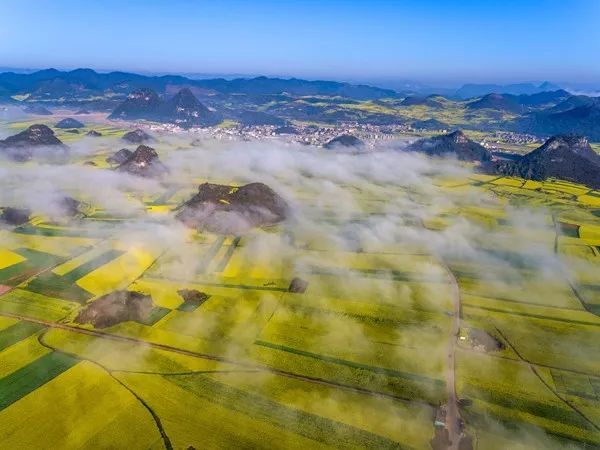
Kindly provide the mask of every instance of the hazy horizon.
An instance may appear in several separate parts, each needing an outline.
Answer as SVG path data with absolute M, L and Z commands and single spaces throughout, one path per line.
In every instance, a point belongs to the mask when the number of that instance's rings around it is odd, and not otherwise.
M 304 77 L 293 74 L 272 74 L 266 75 L 262 73 L 222 73 L 200 72 L 179 72 L 161 71 L 127 70 L 120 68 L 98 68 L 83 66 L 61 67 L 57 66 L 47 67 L 20 67 L 0 66 L 0 73 L 12 72 L 28 74 L 40 71 L 54 69 L 63 72 L 68 72 L 81 69 L 91 69 L 98 73 L 122 72 L 127 73 L 133 73 L 146 76 L 162 76 L 171 75 L 182 76 L 192 79 L 215 79 L 220 78 L 230 80 L 242 78 L 249 79 L 264 76 L 275 78 L 290 79 L 294 78 L 312 81 L 334 81 L 355 84 L 362 84 L 397 90 L 405 89 L 409 92 L 411 88 L 418 88 L 448 90 L 458 89 L 467 85 L 497 85 L 504 86 L 524 84 L 531 84 L 537 86 L 548 82 L 559 87 L 577 92 L 584 90 L 590 90 L 589 95 L 597 95 L 592 91 L 600 89 L 600 80 L 596 82 L 574 82 L 566 80 L 554 81 L 542 79 L 489 80 L 473 81 L 430 81 L 418 79 L 410 79 L 399 77 L 377 77 L 359 78 L 339 76 L 325 77 Z

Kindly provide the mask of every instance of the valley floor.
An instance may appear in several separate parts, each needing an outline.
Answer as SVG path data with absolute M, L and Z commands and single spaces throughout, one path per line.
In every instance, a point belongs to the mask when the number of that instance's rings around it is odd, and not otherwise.
M 34 215 L 28 223 L 0 231 L 0 448 L 397 448 L 410 449 L 445 448 L 443 430 L 447 429 L 455 449 L 462 434 L 461 449 L 598 448 L 600 437 L 600 192 L 562 181 L 536 182 L 474 174 L 462 166 L 449 172 L 422 158 L 357 162 L 352 155 L 323 157 L 323 167 L 294 160 L 292 175 L 284 157 L 274 169 L 259 166 L 264 150 L 243 147 L 231 172 L 213 172 L 220 150 L 208 149 L 190 164 L 179 144 L 156 145 L 167 165 L 185 168 L 187 175 L 150 185 L 122 187 L 138 208 L 130 215 L 93 203 L 83 217 L 60 223 L 43 214 Z M 272 181 L 291 202 L 297 214 L 287 223 L 237 236 L 184 231 L 172 224 L 172 211 L 205 181 L 239 184 L 268 170 Z M 117 289 L 149 294 L 155 306 L 146 321 L 126 321 L 104 329 L 74 320 L 85 305 Z M 105 157 L 116 149 L 111 141 L 93 153 L 79 153 L 71 163 L 80 168 L 88 160 L 96 161 L 89 174 L 106 170 Z M 195 289 L 209 296 L 200 306 L 184 302 L 180 289 Z M 417 179 L 387 180 L 404 164 L 416 166 Z M 309 283 L 305 292 L 290 292 L 289 285 L 296 277 Z M 329 171 L 331 162 L 350 165 L 347 174 Z M 18 194 L 6 180 L 2 189 Z M 170 153 L 184 158 L 169 163 Z

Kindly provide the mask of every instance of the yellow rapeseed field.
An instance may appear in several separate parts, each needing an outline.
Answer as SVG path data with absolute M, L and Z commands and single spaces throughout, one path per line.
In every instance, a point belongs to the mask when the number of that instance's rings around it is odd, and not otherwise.
M 112 261 L 77 280 L 77 284 L 84 289 L 98 296 L 111 292 L 118 289 L 124 289 L 143 273 L 154 261 L 158 255 L 154 252 L 141 248 L 131 248 L 124 254 L 118 257 Z
M 2 411 L 0 411 L 0 442 L 7 448 L 66 449 L 95 448 L 130 448 L 151 447 L 160 437 L 151 416 L 135 397 L 98 366 L 88 362 L 83 362 L 78 364 Z

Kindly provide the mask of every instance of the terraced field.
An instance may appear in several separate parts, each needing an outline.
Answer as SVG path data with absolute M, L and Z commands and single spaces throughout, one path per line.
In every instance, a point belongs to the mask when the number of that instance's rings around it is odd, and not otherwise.
M 137 204 L 128 217 L 92 204 L 95 212 L 58 225 L 40 216 L 22 227 L 3 227 L 0 261 L 0 440 L 8 448 L 388 448 L 427 449 L 444 428 L 471 438 L 461 440 L 462 448 L 597 448 L 600 444 L 600 217 L 600 192 L 556 180 L 541 183 L 473 174 L 468 167 L 454 167 L 448 176 L 447 162 L 402 156 L 373 156 L 371 163 L 359 155 L 323 156 L 323 167 L 303 165 L 282 156 L 280 171 L 299 168 L 309 173 L 284 177 L 257 170 L 232 169 L 230 180 L 234 185 L 255 176 L 281 190 L 295 210 L 294 217 L 278 226 L 225 236 L 187 230 L 172 219 L 172 212 L 200 180 L 222 179 L 226 171 L 210 177 L 220 160 L 204 151 L 199 158 L 205 165 L 190 165 L 175 179 L 165 179 L 141 195 L 124 182 L 122 195 Z M 149 294 L 154 306 L 145 320 L 127 320 L 101 329 L 76 320 L 83 309 L 117 289 Z M 175 168 L 186 154 L 160 143 L 160 157 Z M 207 298 L 199 304 L 189 304 L 178 291 L 184 289 L 200 291 Z M 402 164 L 411 165 L 417 178 L 395 176 Z M 288 288 L 295 278 L 307 282 L 305 292 Z M 324 168 L 348 164 L 345 175 Z M 448 412 L 446 423 L 437 420 L 442 409 Z M 102 143 L 94 157 L 106 154 Z

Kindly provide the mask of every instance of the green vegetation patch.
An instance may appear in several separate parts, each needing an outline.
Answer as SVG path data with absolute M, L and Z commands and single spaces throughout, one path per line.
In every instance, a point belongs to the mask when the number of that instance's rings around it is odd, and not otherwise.
M 37 389 L 67 370 L 76 364 L 79 360 L 55 351 L 39 358 L 31 363 L 21 368 L 0 380 L 0 411 L 6 408 L 25 396 Z
M 28 291 L 52 297 L 73 301 L 83 304 L 94 296 L 94 295 L 79 286 L 70 280 L 64 277 L 49 271 L 41 274 L 29 282 L 25 288 Z
M 56 298 L 77 302 L 82 304 L 92 298 L 93 294 L 77 285 L 76 281 L 96 269 L 118 257 L 126 252 L 119 250 L 109 250 L 65 274 L 61 276 L 51 272 L 45 272 L 35 278 L 28 283 L 25 289 L 28 291 Z
M 337 311 L 296 303 L 288 302 L 287 307 L 293 312 L 309 316 L 314 315 L 325 315 L 345 317 L 364 323 L 379 325 L 397 326 L 398 327 L 413 324 L 417 321 L 424 327 L 431 326 L 432 318 L 432 314 L 418 310 L 407 309 L 402 311 L 397 317 L 375 316 L 366 312 L 362 313 L 346 311 Z
M 59 256 L 31 249 L 24 248 L 14 249 L 14 252 L 26 258 L 26 260 L 8 267 L 0 269 L 0 284 L 12 286 L 16 286 L 31 277 L 44 270 L 54 266 L 66 260 Z
M 0 296 L 0 311 L 36 319 L 47 321 L 57 321 L 65 317 L 79 306 L 77 303 L 50 297 L 22 289 L 15 289 Z
M 550 317 L 539 314 L 502 309 L 464 303 L 462 306 L 465 307 L 483 310 L 491 312 L 499 313 L 518 316 L 544 320 L 554 321 L 567 323 L 572 324 L 591 326 L 599 328 L 600 324 L 594 322 L 590 322 L 573 319 L 564 318 L 556 317 Z
M 138 322 L 145 325 L 152 326 L 168 314 L 172 309 L 161 307 L 154 307 L 148 317 L 144 320 Z
M 587 430 L 591 429 L 589 424 L 585 420 L 562 405 L 555 403 L 543 402 L 522 396 L 517 396 L 505 391 L 500 392 L 495 390 L 473 389 L 467 386 L 463 392 L 463 395 L 469 398 L 477 398 L 485 402 L 501 406 L 505 408 L 512 409 L 524 412 L 540 417 Z
M 171 382 L 208 401 L 222 405 L 230 409 L 256 419 L 271 423 L 284 429 L 337 448 L 349 448 L 406 449 L 410 448 L 384 437 L 355 427 L 280 404 L 263 396 L 231 387 L 203 376 L 186 375 L 184 376 L 163 376 Z
M 561 235 L 574 238 L 579 238 L 580 236 L 579 229 L 580 231 L 580 226 L 576 224 L 567 223 L 563 222 L 559 222 L 558 224 Z
M 589 379 L 595 394 L 598 399 L 600 400 L 600 377 L 590 377 Z
M 45 328 L 44 325 L 29 322 L 21 321 L 1 331 L 0 332 L 0 351 L 28 337 Z
M 556 388 L 559 393 L 571 395 L 594 400 L 598 399 L 590 378 L 585 375 L 552 369 L 551 374 Z
M 78 230 L 70 228 L 55 227 L 51 227 L 35 226 L 30 224 L 26 224 L 15 229 L 14 232 L 21 234 L 42 236 L 51 237 L 82 237 L 86 235 L 82 230 Z
M 187 312 L 192 312 L 199 308 L 202 305 L 190 302 L 183 302 L 177 309 L 178 311 Z
M 391 377 L 369 370 L 353 367 L 324 360 L 283 351 L 264 346 L 256 345 L 251 348 L 253 359 L 264 365 L 291 373 L 329 381 L 348 386 L 355 386 L 370 392 L 389 394 L 399 399 L 424 403 L 434 406 L 444 401 L 445 395 L 443 383 L 439 386 L 425 382 L 421 383 L 398 377 Z
M 216 271 L 219 272 L 223 272 L 227 266 L 229 262 L 241 240 L 241 236 L 240 238 L 239 236 L 234 239 L 232 243 L 227 250 L 225 254 L 219 263 Z
M 110 262 L 125 253 L 125 251 L 112 249 L 107 251 L 67 273 L 63 275 L 65 281 L 74 283 L 81 278 L 98 268 Z
M 218 237 L 208 250 L 203 256 L 197 267 L 196 274 L 204 274 L 212 260 L 217 254 L 219 250 L 225 241 L 225 237 Z
M 329 356 L 318 354 L 268 342 L 258 340 L 254 342 L 257 345 L 291 353 L 332 363 L 358 369 L 366 370 L 380 375 L 384 375 L 389 377 L 400 378 L 410 381 L 423 383 L 424 382 L 440 388 L 444 386 L 444 382 L 440 380 L 435 379 L 424 376 L 382 367 L 378 367 L 351 361 Z
M 439 276 L 433 276 L 421 274 L 414 272 L 408 272 L 395 270 L 379 269 L 338 269 L 340 270 L 313 266 L 308 268 L 310 273 L 316 275 L 331 276 L 338 277 L 350 274 L 352 276 L 358 276 L 379 279 L 398 281 L 403 282 L 403 281 L 424 282 L 434 282 L 443 283 Z
M 498 424 L 507 431 L 500 431 L 504 434 L 508 431 L 513 433 L 518 444 L 524 431 L 529 431 L 534 435 L 540 432 L 539 428 L 516 418 L 497 415 L 490 411 L 484 413 L 476 411 L 469 407 L 462 410 L 461 415 L 464 420 L 473 428 L 477 430 L 478 436 L 484 430 L 489 429 L 498 430 Z M 597 442 L 591 439 L 587 439 L 580 435 L 574 436 L 559 429 L 551 429 L 545 428 L 545 438 L 551 440 L 556 446 L 542 447 L 530 447 L 535 449 L 547 448 L 586 449 L 597 448 Z M 510 448 L 508 447 L 494 447 L 497 448 Z M 486 448 L 479 445 L 478 448 Z M 486 442 L 481 439 L 481 443 Z M 546 440 L 543 444 L 547 444 Z M 581 447 L 582 443 L 585 446 Z

